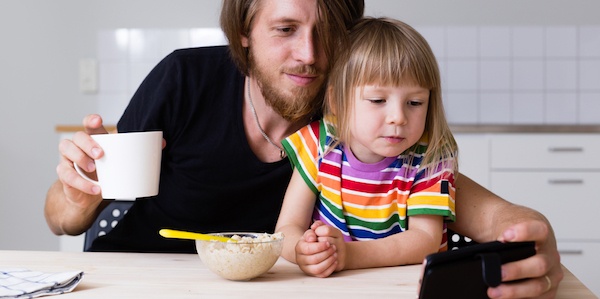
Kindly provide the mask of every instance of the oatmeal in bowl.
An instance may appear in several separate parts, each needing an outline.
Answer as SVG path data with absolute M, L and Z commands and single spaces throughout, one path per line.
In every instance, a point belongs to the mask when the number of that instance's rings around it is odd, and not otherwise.
M 226 279 L 239 281 L 248 280 L 259 276 L 267 272 L 275 263 L 280 256 L 283 244 L 283 234 L 279 233 L 274 234 L 260 233 L 215 233 L 210 235 L 229 237 L 233 240 L 226 242 L 214 241 L 196 240 L 196 246 L 198 254 L 203 263 L 213 272 Z

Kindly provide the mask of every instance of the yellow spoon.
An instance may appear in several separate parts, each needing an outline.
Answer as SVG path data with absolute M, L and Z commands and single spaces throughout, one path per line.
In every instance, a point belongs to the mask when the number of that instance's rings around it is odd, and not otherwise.
M 181 231 L 169 229 L 161 229 L 159 232 L 160 235 L 167 238 L 174 238 L 181 239 L 198 240 L 215 241 L 226 242 L 238 242 L 235 240 L 227 237 L 204 234 L 191 232 Z

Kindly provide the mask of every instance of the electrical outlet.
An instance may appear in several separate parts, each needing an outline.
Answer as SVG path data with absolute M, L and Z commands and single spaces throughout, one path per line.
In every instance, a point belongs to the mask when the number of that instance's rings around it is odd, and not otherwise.
M 79 62 L 79 87 L 81 92 L 86 93 L 96 93 L 98 90 L 98 65 L 97 60 L 93 59 L 81 59 Z

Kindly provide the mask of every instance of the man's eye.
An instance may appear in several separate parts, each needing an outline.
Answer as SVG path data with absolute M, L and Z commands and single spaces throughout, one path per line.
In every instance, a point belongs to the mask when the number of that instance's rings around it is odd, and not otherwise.
M 281 27 L 277 28 L 277 31 L 284 33 L 289 33 L 293 32 L 293 28 L 291 27 Z

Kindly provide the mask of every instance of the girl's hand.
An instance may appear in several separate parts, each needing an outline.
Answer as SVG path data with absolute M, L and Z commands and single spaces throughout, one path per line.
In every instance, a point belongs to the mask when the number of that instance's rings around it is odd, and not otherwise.
M 302 271 L 309 275 L 317 277 L 327 277 L 333 273 L 336 269 L 338 264 L 335 249 L 329 242 L 319 242 L 314 230 L 309 228 L 295 246 L 296 262 Z
M 310 227 L 314 231 L 317 237 L 318 243 L 326 243 L 331 245 L 335 249 L 335 253 L 337 261 L 337 265 L 335 269 L 336 272 L 343 270 L 345 268 L 346 262 L 347 252 L 346 247 L 346 243 L 341 232 L 334 227 L 326 225 L 319 221 L 317 221 Z

